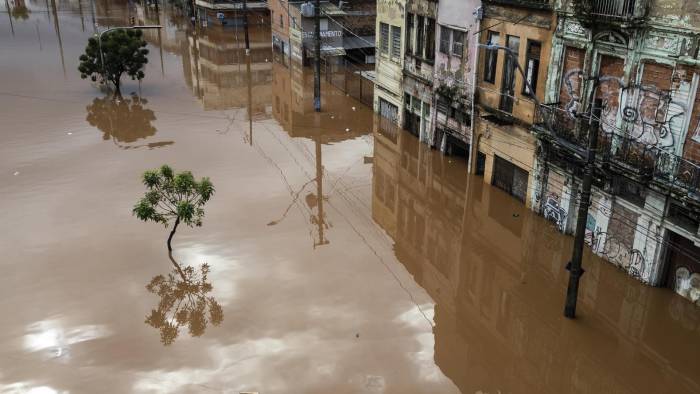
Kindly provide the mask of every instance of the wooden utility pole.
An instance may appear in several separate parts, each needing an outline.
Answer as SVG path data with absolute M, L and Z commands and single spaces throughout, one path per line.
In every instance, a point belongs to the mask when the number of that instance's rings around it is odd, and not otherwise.
M 320 83 L 321 85 L 320 66 L 320 50 L 321 46 L 320 27 L 320 0 L 315 0 L 314 13 L 315 24 L 314 29 L 314 44 L 315 48 L 314 55 L 314 109 L 317 113 L 321 111 L 321 90 Z

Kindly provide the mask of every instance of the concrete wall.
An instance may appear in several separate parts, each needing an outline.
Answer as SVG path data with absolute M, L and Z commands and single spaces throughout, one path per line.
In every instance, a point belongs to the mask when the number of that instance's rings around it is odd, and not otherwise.
M 379 97 L 397 106 L 398 110 L 398 124 L 402 124 L 403 110 L 403 89 L 402 85 L 403 61 L 403 56 L 393 59 L 388 55 L 381 52 L 380 47 L 381 34 L 380 33 L 380 24 L 384 23 L 395 26 L 400 26 L 402 30 L 400 54 L 404 53 L 403 43 L 404 39 L 404 26 L 406 2 L 403 0 L 378 0 L 377 5 L 376 28 L 376 63 L 375 67 L 376 75 L 376 80 L 374 104 L 375 111 L 379 112 Z

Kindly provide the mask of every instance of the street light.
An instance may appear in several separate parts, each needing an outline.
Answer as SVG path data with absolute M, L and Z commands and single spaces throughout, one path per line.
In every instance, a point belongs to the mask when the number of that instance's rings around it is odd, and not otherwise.
M 124 30 L 139 29 L 143 30 L 144 29 L 159 29 L 163 27 L 160 25 L 137 25 L 135 26 L 130 26 L 112 27 L 107 29 L 103 31 L 98 34 L 98 42 L 100 53 L 102 72 L 103 70 L 103 79 L 104 77 L 104 55 L 102 49 L 101 43 L 101 39 L 102 35 L 108 32 L 115 30 L 124 29 Z

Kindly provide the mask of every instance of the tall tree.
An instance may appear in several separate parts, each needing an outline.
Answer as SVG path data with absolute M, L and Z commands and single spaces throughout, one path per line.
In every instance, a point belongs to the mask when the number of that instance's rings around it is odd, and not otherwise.
M 102 35 L 101 41 L 96 37 L 89 38 L 85 53 L 79 57 L 80 62 L 78 69 L 83 79 L 90 77 L 93 82 L 99 80 L 103 83 L 111 83 L 114 87 L 116 97 L 121 97 L 121 77 L 125 73 L 133 80 L 141 80 L 145 76 L 143 69 L 148 60 L 147 56 L 149 51 L 145 48 L 147 44 L 143 38 L 143 34 L 140 30 L 130 29 L 117 29 Z
M 204 213 L 203 207 L 214 193 L 215 189 L 209 178 L 205 177 L 197 182 L 191 172 L 185 171 L 176 174 L 169 166 L 163 165 L 158 169 L 146 171 L 142 179 L 144 184 L 148 189 L 144 197 L 133 207 L 133 214 L 143 221 L 152 221 L 163 224 L 167 227 L 174 219 L 174 224 L 167 241 L 168 250 L 172 251 L 171 242 L 179 224 L 183 222 L 189 226 L 201 226 Z

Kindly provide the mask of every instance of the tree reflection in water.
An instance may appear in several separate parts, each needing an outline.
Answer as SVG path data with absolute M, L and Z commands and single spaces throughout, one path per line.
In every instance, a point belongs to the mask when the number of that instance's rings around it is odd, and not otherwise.
M 132 143 L 140 139 L 155 135 L 157 130 L 151 123 L 157 119 L 152 110 L 145 108 L 146 100 L 135 95 L 131 97 L 113 101 L 112 97 L 96 98 L 87 108 L 87 115 L 86 119 L 90 125 L 102 131 L 104 140 L 112 139 L 115 144 L 124 149 L 130 149 L 144 146 L 150 148 L 173 144 L 172 140 L 168 141 L 135 146 L 131 145 L 124 145 L 120 143 Z
M 179 334 L 180 327 L 187 326 L 190 335 L 194 337 L 202 336 L 209 323 L 217 327 L 223 320 L 223 311 L 220 305 L 213 297 L 208 295 L 213 289 L 212 284 L 208 282 L 209 266 L 205 263 L 196 268 L 191 266 L 182 267 L 169 255 L 175 269 L 166 275 L 156 275 L 145 288 L 151 293 L 157 295 L 161 298 L 156 308 L 145 319 L 146 324 L 160 331 L 161 343 L 166 346 L 172 344 Z

